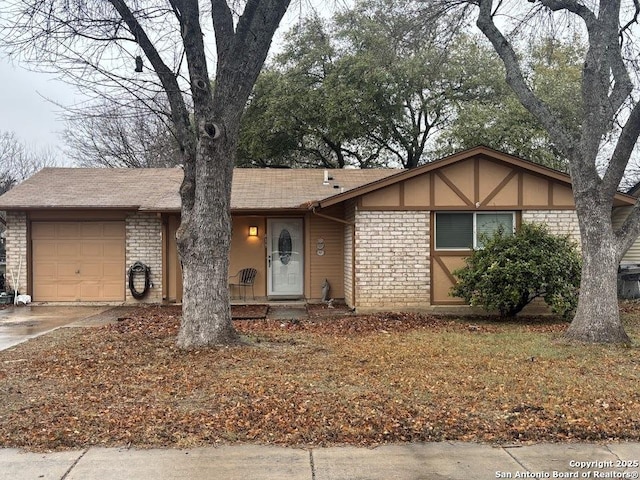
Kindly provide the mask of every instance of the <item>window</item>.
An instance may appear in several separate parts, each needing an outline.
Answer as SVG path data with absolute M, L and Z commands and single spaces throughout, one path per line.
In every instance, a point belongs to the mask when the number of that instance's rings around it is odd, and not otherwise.
M 473 246 L 473 213 L 450 213 L 436 213 L 436 249 L 471 249 Z
M 481 235 L 492 236 L 499 228 L 503 228 L 505 232 L 514 232 L 515 226 L 515 212 L 436 212 L 435 217 L 435 249 L 440 250 L 464 250 L 483 247 Z

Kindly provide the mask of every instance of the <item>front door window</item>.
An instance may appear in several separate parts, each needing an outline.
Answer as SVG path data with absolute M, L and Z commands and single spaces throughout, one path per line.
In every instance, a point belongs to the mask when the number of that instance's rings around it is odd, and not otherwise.
M 303 257 L 303 219 L 268 219 L 268 296 L 281 296 L 298 297 L 303 295 L 303 274 L 304 270 Z

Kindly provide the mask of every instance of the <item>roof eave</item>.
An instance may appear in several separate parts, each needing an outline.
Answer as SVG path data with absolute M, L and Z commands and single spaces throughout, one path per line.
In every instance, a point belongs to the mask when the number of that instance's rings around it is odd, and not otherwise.
M 138 205 L 122 205 L 112 206 L 96 205 L 92 206 L 80 205 L 30 205 L 16 205 L 6 206 L 0 205 L 0 211 L 21 211 L 44 210 L 144 210 Z
M 286 214 L 296 214 L 305 213 L 310 209 L 306 205 L 305 206 L 295 207 L 284 207 L 262 208 L 241 208 L 231 207 L 231 214 L 256 215 L 266 215 L 273 214 L 274 212 Z
M 450 165 L 473 157 L 478 156 L 522 168 L 534 174 L 540 175 L 570 186 L 572 185 L 571 177 L 566 173 L 529 161 L 483 146 L 479 146 L 449 156 L 412 169 L 400 172 L 390 176 L 316 202 L 316 208 L 325 208 L 394 184 Z M 618 193 L 613 198 L 623 204 L 634 204 L 636 199 L 628 194 Z

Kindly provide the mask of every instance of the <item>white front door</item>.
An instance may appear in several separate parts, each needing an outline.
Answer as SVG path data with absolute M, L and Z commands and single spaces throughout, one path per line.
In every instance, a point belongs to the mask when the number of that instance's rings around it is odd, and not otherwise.
M 267 228 L 268 240 L 267 244 L 268 286 L 268 296 L 275 296 L 299 297 L 303 295 L 303 274 L 304 270 L 303 259 L 303 219 L 268 219 Z

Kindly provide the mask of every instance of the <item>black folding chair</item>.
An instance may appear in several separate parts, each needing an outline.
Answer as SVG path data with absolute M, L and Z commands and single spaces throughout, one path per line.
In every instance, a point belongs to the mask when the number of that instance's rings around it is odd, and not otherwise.
M 246 300 L 246 289 L 250 286 L 252 290 L 252 297 L 255 301 L 254 285 L 257 272 L 256 268 L 245 268 L 240 270 L 237 274 L 229 277 L 229 287 L 238 287 L 238 289 L 243 288 L 243 300 Z

